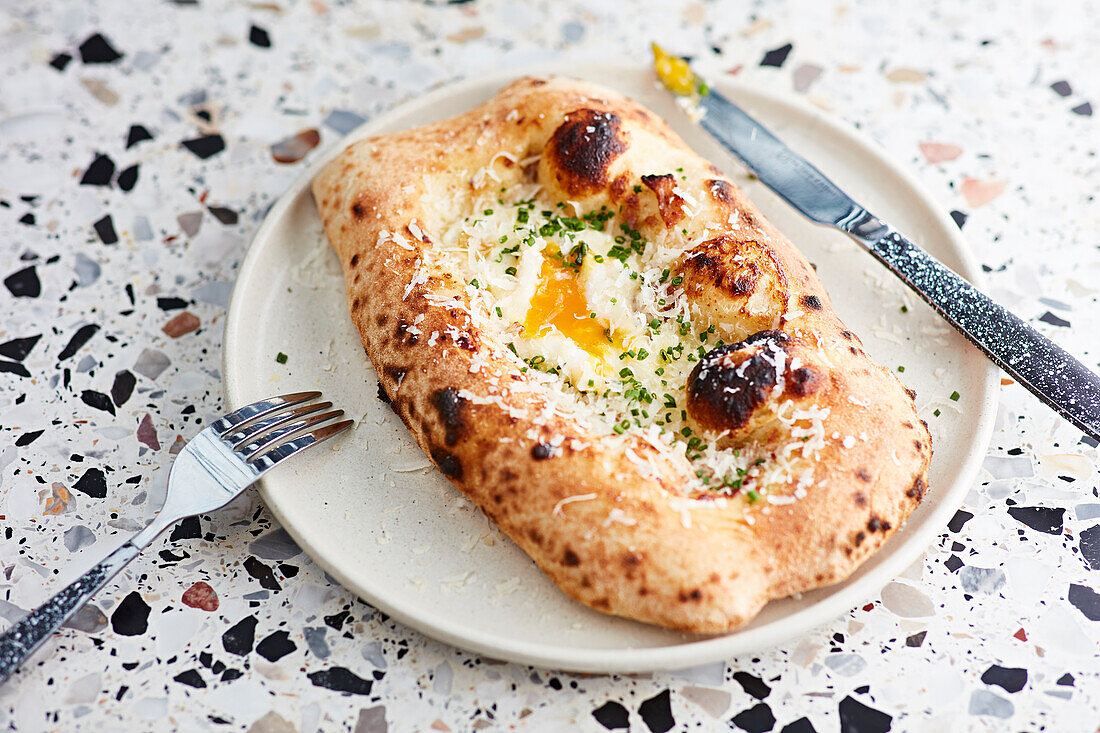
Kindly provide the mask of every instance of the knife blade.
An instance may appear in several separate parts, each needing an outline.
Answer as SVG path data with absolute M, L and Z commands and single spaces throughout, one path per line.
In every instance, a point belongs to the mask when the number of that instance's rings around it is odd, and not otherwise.
M 855 239 L 993 362 L 1069 422 L 1095 440 L 1100 440 L 1100 378 L 1072 355 L 1017 317 L 851 198 L 808 161 L 801 157 L 735 104 L 711 88 L 697 100 L 703 114 L 699 124 L 723 146 L 741 160 L 766 185 L 811 221 L 838 229 Z

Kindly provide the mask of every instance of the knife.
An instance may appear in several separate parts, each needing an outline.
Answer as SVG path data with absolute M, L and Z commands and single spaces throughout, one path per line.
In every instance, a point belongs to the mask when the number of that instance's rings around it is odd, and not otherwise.
M 758 179 L 811 221 L 838 229 L 856 240 L 992 361 L 1052 409 L 1094 440 L 1100 440 L 1100 378 L 1081 362 L 992 299 L 852 199 L 808 161 L 798 155 L 735 104 L 701 82 L 684 60 L 668 55 L 654 45 L 657 76 L 674 95 L 689 96 L 702 114 L 699 124 L 752 171 Z

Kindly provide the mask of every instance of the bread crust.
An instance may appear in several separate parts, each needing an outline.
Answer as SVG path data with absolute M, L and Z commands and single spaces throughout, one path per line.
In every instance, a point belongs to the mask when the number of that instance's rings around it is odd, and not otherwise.
M 715 633 L 733 629 L 751 620 L 768 600 L 842 581 L 885 542 L 919 503 L 926 489 L 932 441 L 914 406 L 914 393 L 872 360 L 832 310 L 826 291 L 801 253 L 771 225 L 731 180 L 688 148 L 654 113 L 609 90 L 567 78 L 523 78 L 468 113 L 438 123 L 355 142 L 327 166 L 312 184 L 326 234 L 344 267 L 349 312 L 392 407 L 439 470 L 469 497 L 571 597 L 600 611 L 690 632 Z M 799 484 L 769 487 L 783 503 L 713 500 L 687 490 L 690 468 L 637 436 L 597 433 L 531 383 L 495 335 L 470 313 L 456 274 L 434 266 L 441 209 L 430 204 L 444 195 L 462 197 L 477 188 L 475 172 L 489 167 L 500 185 L 532 175 L 552 201 L 573 201 L 586 209 L 606 205 L 644 234 L 681 230 L 700 242 L 675 263 L 686 294 L 700 314 L 727 328 L 726 342 L 743 342 L 710 355 L 693 371 L 692 414 L 734 445 L 752 443 L 781 451 L 790 429 L 775 417 L 777 400 L 828 411 L 822 421 L 827 441 L 805 465 Z M 775 385 L 751 385 L 763 399 L 731 407 L 714 385 L 766 348 L 783 349 L 788 366 L 778 398 Z M 666 176 L 680 167 L 684 174 L 671 187 Z M 539 156 L 525 173 L 517 161 Z M 685 196 L 696 202 L 686 215 Z

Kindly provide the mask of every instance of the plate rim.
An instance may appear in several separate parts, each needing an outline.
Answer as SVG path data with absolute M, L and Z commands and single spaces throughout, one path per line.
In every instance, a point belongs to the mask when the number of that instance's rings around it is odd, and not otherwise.
M 314 552 L 279 504 L 273 500 L 262 478 L 257 486 L 267 508 L 306 553 L 345 588 L 409 628 L 456 647 L 485 656 L 549 669 L 596 673 L 629 673 L 684 668 L 762 650 L 805 633 L 814 626 L 832 621 L 877 592 L 884 584 L 880 577 L 894 578 L 931 546 L 936 526 L 946 526 L 977 474 L 993 432 L 1000 389 L 1000 370 L 987 359 L 974 446 L 958 468 L 950 485 L 939 489 L 945 498 L 925 519 L 926 531 L 909 538 L 881 561 L 875 572 L 797 612 L 754 630 L 745 642 L 737 632 L 659 647 L 570 648 L 565 654 L 552 644 L 500 640 L 481 632 L 471 635 L 460 624 L 426 621 L 362 590 L 341 569 L 340 564 Z M 240 264 L 226 313 L 221 364 L 225 409 L 241 408 L 240 379 L 231 366 L 244 330 L 242 304 L 265 242 L 292 204 L 324 166 L 350 143 L 408 113 L 408 106 L 430 107 L 431 102 L 465 94 L 494 81 L 502 85 L 524 75 L 576 76 L 597 66 L 608 71 L 608 76 L 635 74 L 646 67 L 619 62 L 598 64 L 549 61 L 479 76 L 444 81 L 422 94 L 410 95 L 326 146 L 290 184 L 265 214 Z M 982 290 L 985 279 L 970 248 L 958 227 L 910 168 L 892 158 L 882 146 L 838 116 L 824 112 L 788 91 L 766 87 L 758 82 L 721 78 L 713 84 L 735 98 L 740 94 L 755 95 L 792 108 L 864 152 L 888 169 L 915 194 L 915 204 L 932 213 L 936 224 L 944 231 L 961 265 L 960 274 Z

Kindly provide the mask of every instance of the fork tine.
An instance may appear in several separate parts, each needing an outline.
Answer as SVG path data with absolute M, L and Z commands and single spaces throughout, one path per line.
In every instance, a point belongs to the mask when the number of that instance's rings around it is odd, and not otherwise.
M 332 407 L 333 403 L 329 401 L 315 403 L 309 403 L 291 408 L 283 408 L 260 418 L 229 429 L 220 436 L 222 440 L 232 444 L 236 447 L 248 441 L 265 432 L 291 421 Z
M 223 417 L 211 424 L 213 431 L 220 435 L 233 426 L 243 427 L 245 423 L 258 419 L 275 411 L 303 403 L 321 396 L 321 391 L 304 391 L 279 396 L 247 405 Z
M 337 423 L 324 426 L 264 451 L 255 453 L 247 459 L 261 474 L 283 460 L 343 432 L 354 424 L 354 420 L 345 420 Z
M 328 420 L 342 416 L 345 411 L 337 409 L 320 415 L 313 415 L 296 420 L 264 434 L 252 440 L 242 441 L 233 447 L 234 452 L 244 455 L 247 460 L 260 453 L 265 451 L 289 438 L 293 437 L 305 430 L 316 427 Z

